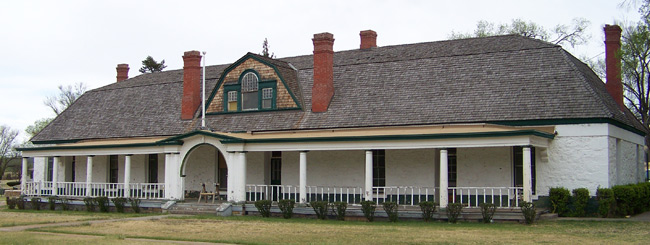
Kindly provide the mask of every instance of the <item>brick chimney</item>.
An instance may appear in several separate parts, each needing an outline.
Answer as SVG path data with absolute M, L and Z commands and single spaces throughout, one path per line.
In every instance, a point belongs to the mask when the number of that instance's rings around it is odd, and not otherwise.
M 622 80 L 621 75 L 621 59 L 618 53 L 619 53 L 621 45 L 621 41 L 620 41 L 622 29 L 617 25 L 605 25 L 604 29 L 605 35 L 606 57 L 606 88 L 608 92 L 614 99 L 621 109 L 625 109 Z
M 116 79 L 117 77 L 117 82 L 120 82 L 125 80 L 128 79 L 129 64 L 118 64 L 116 68 L 117 74 Z
M 318 33 L 320 34 L 315 34 L 312 40 L 314 45 L 313 58 L 314 65 L 312 95 L 312 112 L 326 112 L 334 94 L 333 77 L 333 45 L 334 41 L 333 34 L 329 33 Z
M 184 59 L 183 77 L 183 94 L 182 101 L 181 120 L 188 120 L 192 119 L 201 102 L 201 95 L 200 91 L 201 85 L 201 69 L 200 62 L 202 57 L 199 51 L 189 51 L 184 52 L 183 61 Z
M 360 49 L 367 49 L 375 47 L 377 47 L 376 42 L 377 37 L 377 33 L 374 31 L 370 30 L 360 31 L 361 42 L 360 45 Z

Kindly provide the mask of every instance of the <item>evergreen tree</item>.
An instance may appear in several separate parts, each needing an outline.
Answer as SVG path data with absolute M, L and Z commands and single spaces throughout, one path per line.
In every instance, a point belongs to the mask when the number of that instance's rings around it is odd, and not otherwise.
M 141 62 L 143 66 L 139 69 L 139 72 L 144 73 L 150 73 L 159 72 L 166 68 L 167 67 L 165 64 L 165 60 L 163 60 L 159 63 L 151 56 L 147 56 L 147 58 Z

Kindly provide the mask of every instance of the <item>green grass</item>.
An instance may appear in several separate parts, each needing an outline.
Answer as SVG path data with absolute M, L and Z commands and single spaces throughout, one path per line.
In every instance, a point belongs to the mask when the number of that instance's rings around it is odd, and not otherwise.
M 141 238 L 170 240 L 260 244 L 309 243 L 340 244 L 359 243 L 363 244 L 424 243 L 528 243 L 536 242 L 555 243 L 639 243 L 645 243 L 650 235 L 650 222 L 595 222 L 573 221 L 548 221 L 530 225 L 511 223 L 496 223 L 492 224 L 470 223 L 449 224 L 442 222 L 401 221 L 397 223 L 377 222 L 321 220 L 296 218 L 287 220 L 280 218 L 264 218 L 251 216 L 235 217 L 191 216 L 189 217 L 170 217 L 160 220 L 114 222 L 73 227 L 57 227 L 37 230 L 51 232 L 75 234 L 96 234 L 106 236 L 120 235 L 129 238 Z
M 78 211 L 72 211 L 30 210 L 7 209 L 5 206 L 0 211 L 0 227 L 16 226 L 25 225 L 39 224 L 54 223 L 95 220 L 112 219 L 157 215 L 161 215 L 158 213 L 143 213 L 139 214 L 131 213 L 107 213 Z

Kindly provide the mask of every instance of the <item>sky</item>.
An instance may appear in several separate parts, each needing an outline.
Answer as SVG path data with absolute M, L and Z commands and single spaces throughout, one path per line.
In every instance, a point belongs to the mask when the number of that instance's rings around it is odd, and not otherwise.
M 584 18 L 591 22 L 586 32 L 590 37 L 587 45 L 563 47 L 577 57 L 599 58 L 604 56 L 603 25 L 614 23 L 631 24 L 639 21 L 638 6 L 620 6 L 623 0 L 513 0 L 487 1 L 483 0 L 435 1 L 350 1 L 329 0 L 325 1 L 138 1 L 134 0 L 126 1 L 27 1 L 5 1 L 0 8 L 0 110 L 0 124 L 20 130 L 19 142 L 28 140 L 25 128 L 41 118 L 54 117 L 54 113 L 43 103 L 47 96 L 57 95 L 58 85 L 71 85 L 82 81 L 90 90 L 116 82 L 116 64 L 125 63 L 130 65 L 129 77 L 138 76 L 142 60 L 149 55 L 159 61 L 164 59 L 168 70 L 183 69 L 182 52 L 193 50 L 206 51 L 206 65 L 228 64 L 235 61 L 248 52 L 261 53 L 263 40 L 267 37 L 271 51 L 278 58 L 309 54 L 313 52 L 312 34 L 327 32 L 334 34 L 334 51 L 359 49 L 359 31 L 371 29 L 377 32 L 377 46 L 384 46 L 446 40 L 452 32 L 461 33 L 472 32 L 480 19 L 495 23 L 509 23 L 513 19 L 532 21 L 548 29 L 560 24 L 570 24 L 574 18 Z

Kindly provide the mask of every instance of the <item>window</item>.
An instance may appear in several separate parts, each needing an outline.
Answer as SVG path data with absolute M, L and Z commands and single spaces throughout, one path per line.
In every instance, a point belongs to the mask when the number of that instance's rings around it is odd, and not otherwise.
M 513 153 L 514 181 L 515 187 L 523 187 L 523 147 L 517 146 L 513 148 Z M 536 188 L 536 177 L 535 154 L 535 148 L 531 148 L 531 170 L 532 194 L 535 194 Z
M 271 88 L 264 88 L 262 91 L 262 108 L 265 109 L 269 109 L 272 107 L 273 89 Z
M 224 91 L 223 100 L 224 98 L 223 110 L 227 112 L 247 111 L 268 110 L 275 109 L 276 105 L 276 91 L 277 81 L 273 80 L 261 81 L 260 78 L 256 72 L 252 70 L 243 71 L 238 83 L 232 83 L 223 85 Z
M 259 80 L 256 74 L 252 72 L 247 72 L 243 77 L 241 82 L 242 104 L 242 110 L 258 110 L 258 86 Z
M 76 182 L 76 157 L 74 156 L 72 157 L 71 168 L 71 182 Z
M 228 102 L 227 107 L 228 108 L 227 111 L 237 111 L 237 91 L 229 91 L 227 95 L 228 95 L 227 102 Z
M 118 183 L 118 156 L 116 155 L 110 155 L 109 158 L 109 183 Z
M 151 154 L 149 155 L 148 166 L 148 183 L 158 183 L 158 155 L 156 154 Z
M 47 160 L 47 172 L 46 181 L 53 181 L 53 163 L 54 158 L 52 157 L 48 157 Z
M 378 187 L 382 187 L 386 186 L 385 159 L 385 150 L 372 150 L 373 158 L 373 186 Z
M 282 152 L 278 151 L 273 151 L 271 157 L 271 185 L 281 185 L 281 177 L 282 157 Z
M 455 148 L 449 148 L 448 151 L 447 160 L 448 158 L 448 187 L 457 187 L 457 149 Z

